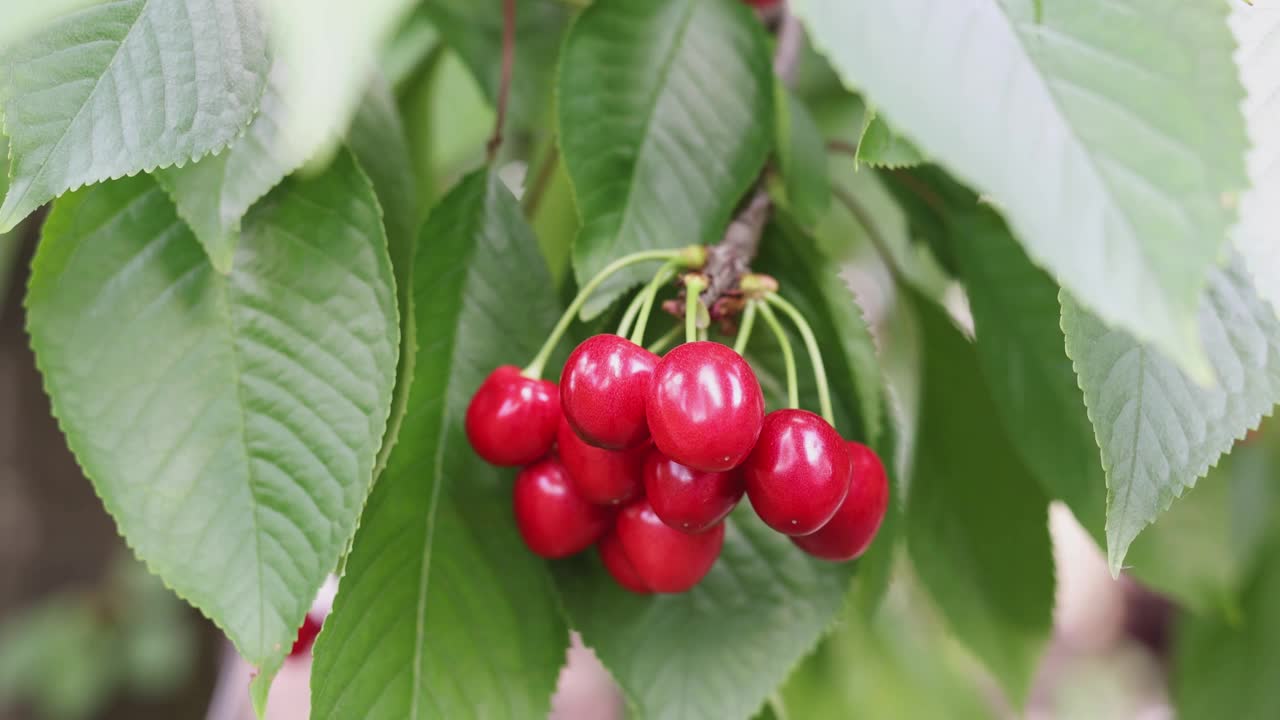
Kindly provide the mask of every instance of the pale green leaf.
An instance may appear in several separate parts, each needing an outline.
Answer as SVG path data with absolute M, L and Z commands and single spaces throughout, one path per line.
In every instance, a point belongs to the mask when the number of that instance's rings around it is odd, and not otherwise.
M 1280 547 L 1273 541 L 1249 581 L 1242 598 L 1242 612 L 1238 618 L 1226 618 L 1211 615 L 1199 618 L 1186 618 L 1178 628 L 1171 683 L 1174 704 L 1179 718 L 1186 720 L 1217 720 L 1221 718 L 1271 718 L 1280 716 L 1280 684 L 1276 683 L 1273 670 L 1280 662 L 1280 598 Z
M 247 659 L 269 674 L 282 661 L 316 592 L 345 549 L 368 490 L 375 456 L 386 423 L 395 367 L 397 328 L 393 280 L 373 190 L 349 156 L 341 154 L 323 175 L 282 185 L 249 215 L 230 276 L 217 274 L 161 189 L 146 175 L 93 187 L 60 199 L 44 228 L 28 295 L 28 324 L 39 367 L 69 445 L 132 548 L 168 585 L 219 624 Z
M 495 365 L 529 359 L 557 317 L 556 301 L 535 242 L 514 200 L 496 176 L 481 171 L 468 176 L 432 212 L 422 230 L 413 267 L 413 322 L 419 349 L 400 440 L 371 496 L 331 614 L 314 650 L 312 717 L 417 720 L 424 718 L 544 718 L 568 640 L 544 562 L 525 550 L 510 515 L 511 470 L 492 468 L 473 454 L 461 426 L 470 395 Z
M 574 269 L 580 286 L 615 258 L 636 251 L 718 241 L 737 203 L 755 179 L 770 147 L 772 135 L 773 81 L 765 38 L 758 19 L 744 3 L 726 0 L 600 0 L 584 10 L 567 35 L 560 66 L 558 98 L 560 145 L 583 223 L 574 247 Z M 596 316 L 630 286 L 647 279 L 651 270 L 630 267 L 608 280 L 583 308 L 583 318 Z
M 756 713 L 802 657 L 811 651 L 841 610 L 852 573 L 851 564 L 830 563 L 807 557 L 786 538 L 765 526 L 745 502 L 728 520 L 723 552 L 706 578 L 686 594 L 638 596 L 616 586 L 593 554 L 588 558 L 556 564 L 555 572 L 569 619 L 623 688 L 636 717 L 656 720 L 666 718 L 721 720 L 745 719 Z
M 190 227 L 207 252 L 215 268 L 224 273 L 230 272 L 236 244 L 239 238 L 241 221 L 252 205 L 307 160 L 305 148 L 290 140 L 282 126 L 285 117 L 283 81 L 288 71 L 278 61 L 273 66 L 257 113 L 247 131 L 222 152 L 192 164 L 155 171 L 154 176 L 170 195 L 180 215 Z
M 269 25 L 274 59 L 283 66 L 281 109 L 283 115 L 278 121 L 280 136 L 289 140 L 291 155 L 322 164 L 340 143 L 374 72 L 381 47 L 400 21 L 413 8 L 413 0 L 366 0 L 359 2 L 344 0 L 261 0 Z
M 0 60 L 0 100 L 10 144 L 12 182 L 0 212 L 0 231 L 9 229 L 44 202 L 83 185 L 192 161 L 226 146 L 249 125 L 267 78 L 265 37 L 255 0 L 115 0 L 68 15 L 5 51 Z
M 1280 4 L 1274 0 L 1254 0 L 1253 5 L 1235 2 L 1228 22 L 1239 45 L 1236 58 L 1241 80 L 1247 92 L 1244 108 L 1251 144 L 1247 164 L 1251 187 L 1240 199 L 1240 223 L 1235 229 L 1235 243 L 1253 277 L 1260 295 L 1280 313 L 1280 203 L 1275 202 L 1280 193 L 1280 107 Z
M 948 221 L 974 320 L 978 358 L 1000 420 L 1022 459 L 1050 496 L 1063 500 L 1099 544 L 1105 544 L 1106 481 L 1098 447 L 1071 361 L 1066 355 L 1058 301 L 1058 286 L 1029 260 L 1000 218 L 993 211 L 975 206 L 967 212 L 957 212 Z
M 918 307 L 924 334 L 924 384 L 915 462 L 905 512 L 908 549 L 918 575 L 957 638 L 973 650 L 999 680 L 1015 704 L 1023 703 L 1051 629 L 1054 585 L 1047 512 L 1048 501 L 994 419 L 998 415 L 981 374 L 975 350 L 937 307 L 919 300 Z
M 25 2 L 21 0 L 12 0 L 4 5 L 4 23 L 0 27 L 0 51 L 9 46 L 42 30 L 59 17 L 93 4 L 100 3 L 104 0 L 44 0 L 40 2 Z
M 797 0 L 795 6 L 816 46 L 823 51 L 850 86 L 862 90 L 889 122 L 926 154 L 984 193 L 1004 214 L 1031 258 L 1102 319 L 1160 348 L 1203 382 L 1212 378 L 1196 327 L 1199 300 L 1233 218 L 1231 198 L 1246 185 L 1243 158 L 1246 141 L 1240 103 L 1243 97 L 1231 60 L 1234 43 L 1225 23 L 1228 6 L 1222 2 L 1193 3 L 1171 10 L 1149 0 L 1084 0 L 1047 4 L 1038 20 L 1031 0 L 901 0 L 888 6 L 871 0 Z
M 803 103 L 779 81 L 775 81 L 776 152 L 786 196 L 786 203 L 797 220 L 806 227 L 814 227 L 831 205 L 831 189 L 827 172 L 827 154 L 821 131 Z
M 1199 478 L 1280 400 L 1280 319 L 1258 295 L 1238 258 L 1233 258 L 1227 267 L 1214 270 L 1199 312 L 1200 334 L 1219 384 L 1208 388 L 1197 384 L 1164 355 L 1121 330 L 1110 329 L 1064 291 L 1061 297 L 1066 349 L 1074 363 L 1107 473 L 1108 495 L 1106 530 L 1109 562 L 1113 573 L 1119 572 L 1128 547 L 1137 534 Z
M 1199 613 L 1219 613 L 1229 618 L 1241 616 L 1240 595 L 1280 516 L 1280 487 L 1275 477 L 1280 453 L 1273 439 L 1266 436 L 1237 447 L 1151 526 L 1133 542 L 1126 557 L 1131 568 L 1127 572 L 1149 587 L 1171 597 L 1184 607 Z
M 917 148 L 891 128 L 872 108 L 867 108 L 863 120 L 860 136 L 856 146 L 855 159 L 872 167 L 885 168 L 900 168 L 918 165 L 924 163 L 924 158 Z
M 516 39 L 508 111 L 508 133 L 547 121 L 557 61 L 570 15 L 570 4 L 557 0 L 520 0 L 516 4 Z M 422 5 L 422 11 L 440 31 L 442 39 L 462 60 L 491 103 L 496 101 L 500 83 L 502 47 L 503 14 L 500 0 L 434 0 Z

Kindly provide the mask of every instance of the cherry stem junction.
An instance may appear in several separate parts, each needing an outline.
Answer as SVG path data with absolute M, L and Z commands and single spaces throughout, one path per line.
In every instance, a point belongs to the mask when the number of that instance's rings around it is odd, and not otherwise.
M 835 423 L 829 388 L 824 364 L 819 346 L 812 329 L 803 315 L 796 307 L 776 293 L 770 293 L 764 296 L 765 302 L 775 306 L 789 316 L 799 331 L 804 342 L 814 370 L 822 417 L 834 427 Z
M 773 332 L 782 352 L 783 356 L 786 378 L 788 402 L 788 408 L 799 408 L 798 383 L 797 368 L 793 349 L 788 334 L 772 309 L 767 303 L 760 301 L 752 301 L 752 305 L 758 305 L 759 312 Z
M 700 265 L 705 256 L 702 246 L 691 246 L 687 248 L 672 250 L 655 250 L 638 252 L 618 258 L 609 264 L 582 287 L 577 295 L 563 314 L 532 361 L 522 371 L 523 376 L 537 379 L 541 377 L 546 364 L 555 348 L 573 320 L 592 293 L 609 277 L 620 270 L 634 264 L 650 261 L 679 261 L 681 265 L 692 266 Z

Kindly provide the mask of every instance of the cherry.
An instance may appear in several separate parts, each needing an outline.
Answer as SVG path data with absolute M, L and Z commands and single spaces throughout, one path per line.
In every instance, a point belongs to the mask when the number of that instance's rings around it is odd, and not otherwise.
M 765 418 L 758 442 L 743 467 L 747 494 L 756 512 L 767 525 L 786 535 L 799 536 L 815 532 L 832 518 L 849 490 L 851 466 L 849 455 L 844 442 L 829 423 L 814 413 L 796 409 L 783 409 L 772 412 Z
M 643 462 L 651 444 L 647 441 L 633 448 L 622 450 L 609 450 L 589 445 L 575 433 L 566 420 L 561 419 L 557 436 L 559 455 L 581 497 L 594 504 L 611 505 L 628 501 L 641 494 Z
M 617 449 L 633 447 L 649 437 L 645 414 L 645 397 L 653 371 L 659 360 L 656 355 L 624 338 L 610 334 L 600 334 L 587 339 L 572 352 L 563 370 L 560 387 L 562 409 L 570 424 L 580 437 L 588 443 L 602 448 Z
M 309 611 L 304 617 L 303 623 L 299 628 L 296 638 L 290 650 L 289 657 L 296 657 L 310 650 L 323 625 L 324 617 Z
M 652 592 L 643 582 L 623 550 L 616 530 L 612 530 L 603 536 L 597 544 L 597 550 L 606 569 L 618 584 L 625 589 L 638 594 L 648 594 Z
M 549 381 L 525 377 L 517 367 L 505 365 L 494 370 L 478 388 L 468 407 L 465 419 L 465 432 L 475 452 L 489 463 L 501 466 L 516 466 L 528 464 L 547 454 L 555 438 L 560 413 L 556 385 Z
M 874 538 L 886 513 L 889 499 L 889 486 L 885 470 L 879 458 L 869 447 L 853 441 L 847 441 L 846 446 L 851 460 L 852 476 L 849 492 L 830 521 L 815 533 L 801 537 L 793 537 L 792 541 L 804 551 L 816 557 L 834 561 L 852 560 L 863 554 Z
M 615 528 L 623 552 L 643 585 L 655 592 L 666 593 L 684 592 L 695 585 L 707 574 L 719 555 L 723 544 L 725 530 L 723 522 L 700 534 L 688 534 L 669 527 L 658 518 L 647 500 L 641 499 L 624 508 L 618 516 Z
M 724 472 L 704 472 L 693 469 L 672 460 L 655 449 L 649 452 L 644 462 L 643 473 L 645 494 L 657 516 L 669 526 L 687 533 L 703 532 L 722 520 L 732 511 L 745 492 L 741 471 L 736 469 Z
M 754 372 L 740 355 L 727 346 L 712 342 L 701 341 L 681 345 L 668 352 L 655 368 L 646 401 L 646 416 L 655 444 L 668 457 L 682 464 L 703 472 L 720 472 L 730 470 L 740 464 L 750 452 L 760 432 L 764 411 L 763 396 Z
M 564 465 L 553 455 L 523 469 L 517 475 L 513 490 L 514 514 L 519 531 L 530 550 L 543 557 L 552 559 L 569 556 L 589 547 L 608 529 L 612 514 L 610 510 L 590 503 L 579 495 Z

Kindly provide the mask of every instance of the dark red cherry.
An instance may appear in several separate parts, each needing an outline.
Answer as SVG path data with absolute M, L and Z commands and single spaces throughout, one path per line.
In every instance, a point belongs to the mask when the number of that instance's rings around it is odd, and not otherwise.
M 609 450 L 589 445 L 575 433 L 566 420 L 562 419 L 557 437 L 559 455 L 580 495 L 591 503 L 602 505 L 614 505 L 628 501 L 640 495 L 643 488 L 642 472 L 645 457 L 651 445 L 647 440 L 633 448 L 622 450 Z
M 845 444 L 851 459 L 852 472 L 849 492 L 830 521 L 817 531 L 809 535 L 791 538 L 794 543 L 809 554 L 832 561 L 852 560 L 863 554 L 874 538 L 884 518 L 889 503 L 889 486 L 885 470 L 879 458 L 871 449 L 857 442 L 849 441 Z
M 651 434 L 657 447 L 668 457 L 682 464 L 703 472 L 719 472 L 729 470 L 740 464 L 750 452 L 760 432 L 764 409 L 763 396 L 755 374 L 743 358 L 726 345 L 706 341 L 683 344 L 668 352 L 655 368 L 646 403 L 646 413 Z
M 527 546 L 535 553 L 546 558 L 560 558 L 575 554 L 589 547 L 599 539 L 608 528 L 613 514 L 610 509 L 591 504 L 579 494 L 561 461 L 553 455 L 523 469 L 517 474 L 513 491 L 513 505 L 517 526 Z
M 643 582 L 623 550 L 619 539 L 616 530 L 609 530 L 597 544 L 597 550 L 606 569 L 618 584 L 625 589 L 638 594 L 648 594 L 652 592 Z
M 615 527 L 621 547 L 640 581 L 654 592 L 675 593 L 687 591 L 699 582 L 709 571 L 722 549 L 725 525 L 721 522 L 702 534 L 688 534 L 674 529 L 663 523 L 653 511 L 647 500 L 641 499 L 624 508 L 618 516 Z
M 618 449 L 633 447 L 649 437 L 645 414 L 645 398 L 652 373 L 659 360 L 656 355 L 624 338 L 610 334 L 600 334 L 587 339 L 572 352 L 563 370 L 560 388 L 562 409 L 571 426 L 588 443 L 601 448 Z
M 850 483 L 850 459 L 844 442 L 829 423 L 814 413 L 796 409 L 782 409 L 770 413 L 765 418 L 759 439 L 743 467 L 747 494 L 753 507 L 764 522 L 784 535 L 798 536 L 815 532 L 831 519 L 847 494 Z
M 303 623 L 299 628 L 296 638 L 290 650 L 289 657 L 296 657 L 309 651 L 322 628 L 324 617 L 317 613 L 309 611 L 304 617 Z
M 655 513 L 666 525 L 688 533 L 703 532 L 721 521 L 732 511 L 745 492 L 741 471 L 736 469 L 724 472 L 706 472 L 695 470 L 670 459 L 655 449 L 649 451 L 644 463 L 643 473 L 645 495 Z
M 465 432 L 476 454 L 493 465 L 516 466 L 528 464 L 547 454 L 555 438 L 560 416 L 558 392 L 555 384 L 549 381 L 524 377 L 518 367 L 504 365 L 494 370 L 479 387 L 469 403 L 465 419 Z

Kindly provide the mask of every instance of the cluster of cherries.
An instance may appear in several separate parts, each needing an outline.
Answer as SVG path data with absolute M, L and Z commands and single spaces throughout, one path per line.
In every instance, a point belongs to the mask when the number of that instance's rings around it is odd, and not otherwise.
M 521 535 L 532 552 L 547 558 L 564 558 L 596 545 L 604 566 L 621 586 L 636 593 L 675 593 L 689 590 L 705 576 L 721 552 L 725 532 L 724 519 L 746 493 L 759 518 L 813 556 L 838 562 L 862 555 L 876 533 L 888 504 L 888 484 L 881 461 L 867 446 L 842 439 L 828 421 L 804 409 L 781 409 L 766 413 L 761 387 L 751 367 L 734 349 L 716 342 L 696 341 L 678 345 L 662 357 L 619 335 L 598 334 L 579 344 L 566 362 L 559 385 L 509 365 L 494 370 L 474 394 L 465 418 L 465 431 L 477 455 L 496 466 L 522 466 L 514 485 L 514 515 Z

